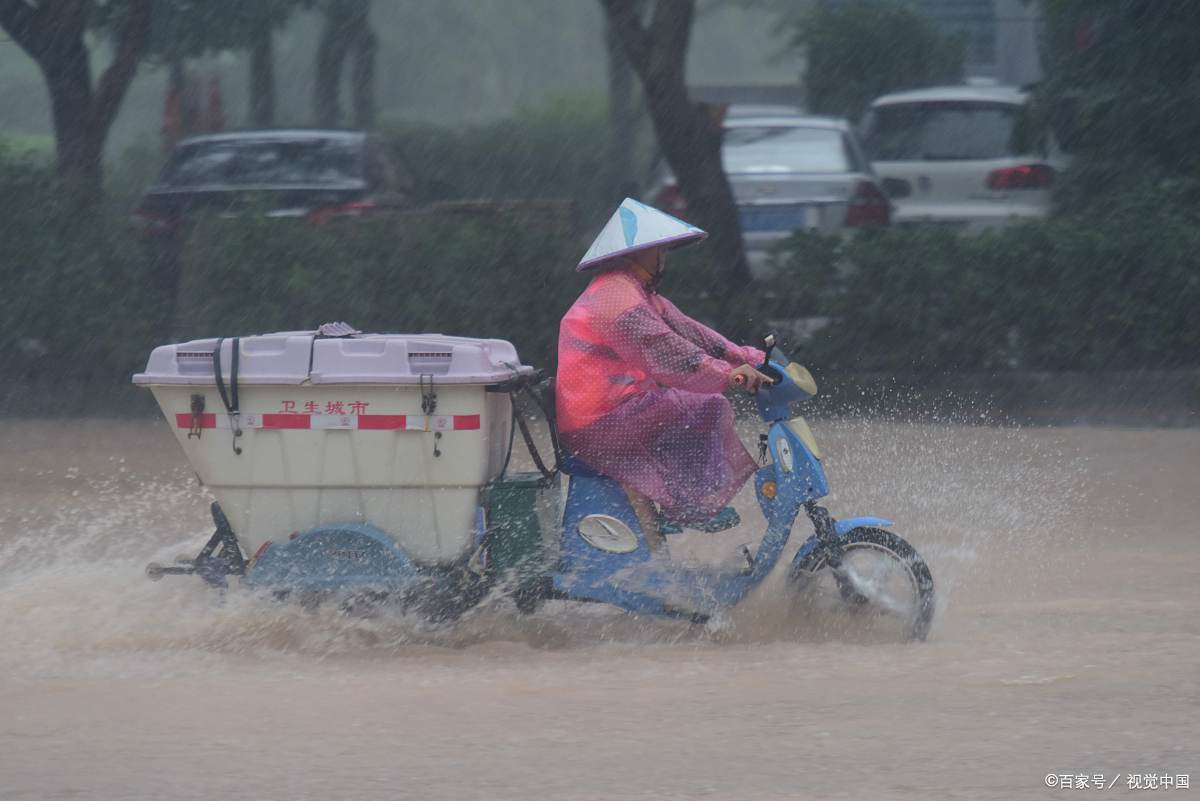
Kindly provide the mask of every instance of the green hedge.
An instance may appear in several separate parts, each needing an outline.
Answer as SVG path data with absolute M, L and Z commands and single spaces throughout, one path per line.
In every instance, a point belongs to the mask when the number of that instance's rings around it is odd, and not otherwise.
M 47 167 L 0 153 L 0 282 L 0 368 L 5 378 L 68 378 L 82 382 L 106 382 L 123 375 L 143 356 L 156 328 L 154 283 L 124 216 L 104 207 L 94 210 L 79 202 L 71 189 L 56 182 Z
M 770 313 L 786 317 L 788 308 L 833 320 L 812 342 L 810 360 L 836 368 L 857 370 L 1126 369 L 1200 366 L 1200 182 L 1182 182 L 1105 198 L 1080 214 L 1049 221 L 1025 223 L 978 236 L 959 236 L 946 232 L 896 229 L 864 235 L 845 242 L 796 235 L 778 253 L 780 270 L 771 287 Z
M 562 206 L 553 204 L 435 206 L 429 211 L 312 226 L 299 221 L 248 217 L 236 220 L 198 219 L 191 229 L 177 267 L 183 280 L 176 320 L 166 319 L 177 297 L 166 262 L 151 258 L 125 216 L 104 206 L 84 211 L 44 168 L 0 157 L 0 214 L 5 222 L 0 245 L 0 369 L 6 379 L 119 385 L 143 365 L 151 347 L 169 340 L 172 329 L 187 336 L 214 336 L 309 328 L 338 318 L 370 331 L 430 331 L 511 339 L 528 363 L 552 364 L 559 317 L 584 284 L 572 270 L 582 248 Z
M 1182 182 L 1109 197 L 1076 216 L 1016 226 L 977 237 L 897 229 L 861 235 L 849 240 L 796 235 L 778 253 L 778 274 L 769 282 L 730 290 L 722 287 L 700 247 L 672 257 L 664 292 L 684 310 L 743 340 L 781 320 L 825 316 L 833 321 L 806 346 L 806 362 L 843 371 L 1165 368 L 1200 366 L 1200 182 Z M 571 269 L 585 247 L 560 205 L 449 206 L 369 220 L 340 220 L 320 227 L 263 218 L 197 220 L 182 254 L 183 301 L 173 325 L 191 336 L 229 335 L 311 327 L 341 318 L 367 331 L 430 331 L 511 339 L 527 362 L 552 368 L 559 318 L 585 284 Z M 174 296 L 162 263 L 150 262 L 124 216 L 104 206 L 87 212 L 39 166 L 0 157 L 0 368 L 6 378 L 121 384 L 143 364 L 149 349 L 169 337 L 166 315 Z
M 183 255 L 185 305 L 181 310 L 194 334 L 214 335 L 303 328 L 334 320 L 344 320 L 364 331 L 432 332 L 511 339 L 527 362 L 544 365 L 553 357 L 559 318 L 583 285 L 571 270 L 581 250 L 568 225 L 549 208 L 452 208 L 366 220 L 345 220 L 319 227 L 268 219 L 204 220 L 195 228 Z

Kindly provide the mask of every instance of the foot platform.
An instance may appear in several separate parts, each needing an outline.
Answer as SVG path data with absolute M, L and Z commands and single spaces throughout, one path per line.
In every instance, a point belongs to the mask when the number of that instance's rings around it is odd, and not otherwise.
M 727 530 L 735 527 L 741 523 L 740 516 L 733 507 L 725 507 L 707 521 L 697 524 L 685 524 L 676 522 L 661 514 L 658 521 L 660 532 L 666 535 L 680 533 L 686 528 L 707 533 L 714 533 Z

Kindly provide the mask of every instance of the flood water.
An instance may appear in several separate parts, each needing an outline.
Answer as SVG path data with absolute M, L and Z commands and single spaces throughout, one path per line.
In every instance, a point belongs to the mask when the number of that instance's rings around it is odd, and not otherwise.
M 208 534 L 207 505 L 168 429 L 158 421 L 0 421 L 0 799 L 1008 799 L 1077 797 L 1088 793 L 1046 787 L 1046 774 L 1068 774 L 1119 779 L 1101 797 L 1144 797 L 1128 787 L 1127 774 L 1185 775 L 1200 785 L 1200 430 L 969 427 L 834 420 L 814 424 L 835 493 L 826 502 L 833 513 L 889 516 L 930 563 L 938 591 L 937 618 L 925 644 L 880 641 L 803 614 L 773 581 L 729 617 L 706 627 L 640 620 L 599 607 L 555 603 L 524 619 L 506 602 L 492 603 L 445 632 L 399 616 L 365 619 L 211 593 L 193 578 L 147 582 L 143 565 L 198 549 Z M 759 532 L 750 499 L 741 498 L 746 526 L 719 535 L 687 534 L 673 544 L 673 555 L 701 561 L 725 561 Z M 1173 789 L 1148 795 L 1200 798 L 1200 790 Z

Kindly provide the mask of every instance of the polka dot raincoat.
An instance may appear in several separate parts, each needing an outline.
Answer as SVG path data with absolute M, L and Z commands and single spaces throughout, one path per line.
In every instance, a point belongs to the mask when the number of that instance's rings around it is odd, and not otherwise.
M 585 464 L 653 500 L 674 520 L 699 523 L 709 519 L 731 500 L 756 467 L 736 433 L 731 403 L 722 395 L 734 366 L 761 363 L 765 355 L 755 348 L 738 346 L 684 314 L 667 299 L 647 289 L 634 275 L 622 268 L 623 256 L 637 250 L 698 240 L 704 233 L 660 212 L 627 199 L 586 256 L 580 268 L 604 267 L 565 315 L 560 326 L 556 396 L 558 422 L 564 448 Z M 608 243 L 601 241 L 619 225 Z

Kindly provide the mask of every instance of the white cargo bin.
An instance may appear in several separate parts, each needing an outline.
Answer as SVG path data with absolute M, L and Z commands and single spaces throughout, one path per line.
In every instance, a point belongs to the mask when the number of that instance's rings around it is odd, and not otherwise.
M 268 541 L 284 542 L 293 534 L 324 523 L 366 522 L 388 533 L 416 562 L 445 563 L 462 558 L 472 546 L 481 487 L 500 473 L 509 442 L 511 408 L 508 394 L 486 388 L 528 372 L 510 342 L 435 335 L 368 335 L 323 339 L 314 332 L 286 332 L 240 338 L 236 384 L 240 415 L 229 415 L 215 381 L 213 353 L 219 340 L 206 339 L 158 347 L 133 383 L 150 387 L 194 470 L 220 503 L 248 556 Z M 231 401 L 233 339 L 221 341 L 220 365 L 227 396 Z

